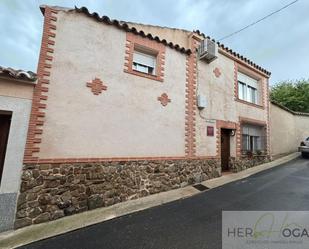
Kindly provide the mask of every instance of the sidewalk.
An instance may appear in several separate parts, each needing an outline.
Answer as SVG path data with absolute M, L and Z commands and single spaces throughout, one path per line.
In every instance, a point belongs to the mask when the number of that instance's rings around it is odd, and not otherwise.
M 35 241 L 65 233 L 74 230 L 98 223 L 141 210 L 160 205 L 165 203 L 192 196 L 201 192 L 191 186 L 188 186 L 183 188 L 157 194 L 107 207 L 85 212 L 83 213 L 70 216 L 57 220 L 27 227 L 21 229 L 0 234 L 0 248 L 12 248 L 30 243 Z M 298 157 L 299 157 L 299 153 L 294 153 L 290 155 L 279 159 L 278 160 L 251 168 L 238 173 L 225 175 L 221 177 L 202 182 L 202 184 L 211 189 L 234 181 L 242 179 L 257 173 L 280 165 Z

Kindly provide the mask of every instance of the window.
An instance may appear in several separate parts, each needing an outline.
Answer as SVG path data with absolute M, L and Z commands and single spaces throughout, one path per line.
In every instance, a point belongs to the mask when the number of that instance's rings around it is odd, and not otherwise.
M 265 150 L 265 147 L 266 137 L 264 133 L 264 127 L 262 126 L 256 126 L 247 124 L 242 126 L 242 149 L 243 153 L 245 153 L 249 151 L 252 152 L 256 152 Z
M 134 50 L 133 59 L 133 64 L 132 66 L 133 70 L 147 74 L 154 75 L 156 75 L 156 56 L 154 55 L 149 54 L 136 50 Z
M 244 100 L 251 103 L 258 104 L 258 81 L 242 73 L 238 72 L 238 98 L 242 100 Z
M 257 89 L 254 88 L 250 86 L 247 86 L 248 93 L 248 97 L 247 100 L 252 103 L 256 104 L 258 103 L 257 98 Z
M 146 37 L 142 37 L 131 32 L 126 32 L 126 44 L 125 53 L 124 68 L 124 72 L 137 76 L 157 81 L 163 82 L 164 78 L 165 68 L 164 69 L 165 61 L 165 54 L 166 48 L 165 44 L 152 40 Z
M 246 84 L 243 83 L 239 81 L 238 84 L 238 90 L 239 98 L 243 100 L 247 99 L 246 98 Z

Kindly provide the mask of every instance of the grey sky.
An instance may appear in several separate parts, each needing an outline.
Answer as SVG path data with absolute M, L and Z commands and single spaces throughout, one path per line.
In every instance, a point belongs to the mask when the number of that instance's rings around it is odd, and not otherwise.
M 36 71 L 42 32 L 43 17 L 38 6 L 42 4 L 56 5 L 66 7 L 85 6 L 91 11 L 95 11 L 102 15 L 107 15 L 112 18 L 129 21 L 194 30 L 198 29 L 213 38 L 218 39 L 280 8 L 293 0 L 171 0 L 84 0 L 83 0 L 0 0 L 0 65 L 10 67 Z M 271 83 L 273 84 L 281 80 L 288 79 L 309 78 L 309 0 L 300 0 L 295 4 L 277 14 L 254 26 L 222 42 L 223 43 L 263 67 L 272 72 Z

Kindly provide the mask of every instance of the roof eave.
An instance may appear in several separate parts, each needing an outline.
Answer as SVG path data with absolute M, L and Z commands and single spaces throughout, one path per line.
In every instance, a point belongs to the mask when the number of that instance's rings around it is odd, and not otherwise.
M 37 79 L 34 80 L 22 79 L 17 78 L 8 76 L 6 75 L 0 75 L 0 79 L 12 81 L 19 83 L 31 85 L 36 85 L 37 83 Z
M 40 5 L 39 7 L 42 14 L 44 17 L 45 11 L 45 7 L 46 9 L 47 5 Z
M 236 62 L 248 68 L 268 79 L 271 75 L 271 73 L 265 70 L 261 70 L 257 68 L 251 63 L 249 63 L 245 61 L 240 58 L 239 58 L 235 55 L 231 53 L 230 53 L 224 49 L 220 48 L 219 49 L 219 53 L 220 53 L 230 58 Z
M 155 36 L 150 33 L 146 34 L 143 30 L 138 30 L 134 27 L 130 28 L 128 24 L 121 21 L 119 21 L 115 19 L 111 19 L 107 16 L 101 16 L 96 12 L 94 12 L 90 13 L 88 9 L 85 7 L 81 7 L 79 8 L 75 6 L 75 11 L 78 13 L 82 13 L 89 17 L 94 19 L 100 22 L 102 22 L 109 25 L 114 25 L 114 26 L 127 32 L 130 32 L 134 34 L 150 40 L 157 41 L 155 42 L 161 43 L 168 47 L 172 48 L 181 53 L 187 54 L 191 54 L 192 52 L 191 50 L 180 46 L 181 45 L 175 44 L 164 39 L 162 39 L 157 36 Z
M 1 67 L 0 65 L 0 76 L 1 78 L 10 79 L 17 81 L 20 81 L 28 83 L 31 82 L 36 82 L 37 78 L 37 75 L 31 71 L 18 70 L 8 67 Z
M 271 100 L 271 103 L 276 106 L 292 114 L 292 115 L 305 116 L 309 116 L 309 113 L 299 112 L 294 111 L 288 108 L 277 102 L 273 100 Z
M 45 13 L 45 9 L 47 8 L 50 8 L 56 10 L 62 10 L 66 11 L 73 10 L 75 9 L 63 7 L 57 6 L 44 5 L 40 5 L 39 7 L 44 17 Z

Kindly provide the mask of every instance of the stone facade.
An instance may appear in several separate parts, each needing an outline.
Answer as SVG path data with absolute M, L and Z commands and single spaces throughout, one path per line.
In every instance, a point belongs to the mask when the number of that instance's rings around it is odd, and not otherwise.
M 256 166 L 265 163 L 270 162 L 271 160 L 269 156 L 261 155 L 254 155 L 251 157 L 243 156 L 239 158 L 231 157 L 230 160 L 230 170 L 233 172 L 237 172 Z
M 20 193 L 18 199 L 15 225 L 15 229 L 25 226 L 53 220 L 69 215 L 100 207 L 109 206 L 121 202 L 138 198 L 168 190 L 175 189 L 216 177 L 221 175 L 220 160 L 214 159 L 212 160 L 185 160 L 157 161 L 133 161 L 90 163 L 62 164 L 39 164 L 41 165 L 30 164 L 24 165 Z

